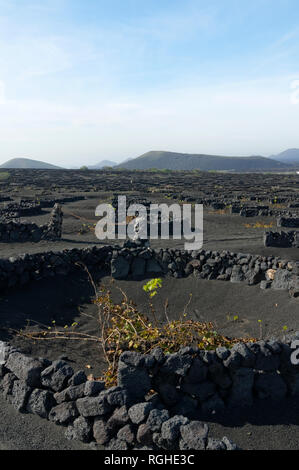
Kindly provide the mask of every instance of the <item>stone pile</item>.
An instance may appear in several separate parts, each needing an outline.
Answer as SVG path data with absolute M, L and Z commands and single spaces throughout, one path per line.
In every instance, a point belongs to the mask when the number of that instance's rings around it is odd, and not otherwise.
M 8 196 L 0 196 L 0 203 L 3 202 L 11 201 L 11 198 Z
M 144 206 L 147 212 L 146 221 L 147 232 L 149 235 L 151 228 L 151 215 L 155 217 L 157 228 L 157 235 L 160 237 L 162 233 L 169 233 L 169 236 L 172 237 L 174 233 L 174 227 L 176 222 L 171 212 L 169 216 L 165 216 L 159 211 L 157 211 L 156 218 L 153 214 L 150 209 L 151 201 L 146 199 L 139 198 L 136 196 L 131 196 L 126 198 L 126 212 L 130 205 L 136 205 L 140 204 Z M 114 194 L 111 205 L 115 210 L 116 234 L 118 233 L 118 195 Z M 183 229 L 187 223 L 186 219 L 185 221 L 180 218 L 177 222 L 179 229 L 179 233 L 184 234 Z M 129 222 L 133 223 L 135 222 L 127 220 L 127 225 Z M 138 218 L 136 216 L 135 220 Z M 139 214 L 140 216 L 143 214 Z
M 54 199 L 52 198 L 45 198 L 40 200 L 40 204 L 42 208 L 46 208 L 53 207 L 55 203 L 59 204 L 63 204 L 67 203 L 80 201 L 85 199 L 85 197 L 83 196 L 68 196 L 64 197 L 59 197 Z
M 249 285 L 260 284 L 261 288 L 288 289 L 295 297 L 299 295 L 294 288 L 298 283 L 299 267 L 299 262 L 288 262 L 273 256 L 268 257 L 241 253 L 236 254 L 228 251 L 217 252 L 217 251 L 202 250 L 190 253 L 185 251 L 164 249 L 154 250 L 135 247 L 125 248 L 118 250 L 113 250 L 111 262 L 111 275 L 118 279 L 126 278 L 130 275 L 134 277 L 149 275 L 162 275 L 167 273 L 177 278 L 192 275 L 200 279 L 229 281 L 234 283 L 243 282 Z M 275 275 L 272 281 L 267 275 L 267 270 L 274 269 Z
M 277 220 L 277 226 L 280 227 L 299 228 L 299 217 L 282 217 Z
M 2 219 L 10 219 L 29 216 L 39 215 L 41 212 L 41 205 L 39 202 L 31 200 L 21 200 L 17 203 L 18 202 L 13 202 L 6 204 L 6 206 L 0 210 L 0 215 Z
M 56 202 L 51 213 L 49 222 L 46 227 L 42 236 L 43 239 L 60 239 L 62 235 L 63 211 L 62 213 L 62 210 L 61 205 L 57 203 Z
M 44 239 L 49 240 L 55 240 L 61 238 L 63 216 L 60 204 L 55 204 L 55 205 L 51 213 L 50 219 L 48 223 L 40 226 L 34 223 L 28 222 L 22 222 L 18 220 L 11 220 L 4 222 L 0 222 L 0 242 L 37 242 Z
M 258 198 L 260 203 L 263 199 L 266 204 L 257 204 L 257 197 L 253 196 L 248 197 L 246 202 L 242 201 L 243 197 L 242 196 L 232 199 L 228 197 L 217 198 L 207 197 L 198 197 L 186 195 L 178 195 L 172 194 L 171 199 L 179 199 L 184 202 L 191 203 L 203 204 L 204 207 L 209 207 L 215 211 L 220 210 L 228 209 L 231 214 L 238 214 L 243 217 L 265 217 L 269 216 L 274 217 L 281 217 L 294 218 L 298 217 L 296 209 L 298 209 L 299 205 L 295 203 L 289 203 L 287 208 L 283 208 L 275 207 L 275 204 L 286 204 L 289 199 L 287 198 L 280 198 L 276 200 L 268 199 L 266 195 L 264 198 Z
M 294 214 L 290 211 L 286 209 L 276 209 L 270 208 L 267 206 L 256 206 L 252 207 L 244 206 L 239 206 L 233 205 L 230 209 L 231 213 L 237 213 L 241 216 L 244 217 L 268 217 L 266 216 L 274 217 L 278 217 L 282 216 L 287 217 L 292 217 Z
M 176 278 L 180 278 L 192 275 L 199 279 L 230 281 L 236 283 L 243 282 L 250 286 L 259 284 L 262 289 L 269 288 L 287 290 L 295 297 L 299 297 L 299 292 L 297 288 L 299 276 L 299 262 L 283 260 L 277 257 L 219 251 L 202 250 L 191 252 L 181 250 L 159 249 L 146 248 L 141 241 L 133 242 L 129 240 L 122 246 L 108 246 L 79 249 L 65 250 L 61 252 L 49 252 L 29 255 L 27 254 L 16 258 L 0 259 L 0 289 L 24 284 L 31 280 L 36 280 L 54 276 L 58 274 L 66 275 L 78 269 L 77 262 L 85 264 L 90 270 L 103 270 L 116 279 L 137 278 L 169 275 Z M 270 278 L 267 274 L 271 269 L 275 274 Z
M 297 231 L 283 232 L 276 232 L 268 231 L 270 232 L 265 232 L 264 237 L 264 246 L 269 247 L 278 247 L 282 248 L 289 247 L 299 248 L 299 232 Z
M 83 370 L 75 372 L 69 364 L 62 360 L 51 361 L 41 358 L 37 359 L 26 356 L 6 343 L 0 342 L 0 388 L 6 398 L 19 412 L 35 414 L 65 427 L 66 438 L 103 445 L 108 450 L 234 450 L 238 447 L 226 437 L 220 440 L 209 437 L 209 427 L 201 421 L 190 420 L 186 416 L 172 413 L 157 394 L 148 395 L 150 380 L 149 371 L 159 364 L 153 356 L 149 356 L 147 362 L 137 354 L 123 353 L 119 366 L 120 370 L 119 386 L 106 389 L 104 382 L 88 380 Z M 136 383 L 136 372 L 143 380 Z
M 293 358 L 299 338 L 299 332 L 282 342 L 274 339 L 252 343 L 238 343 L 230 349 L 221 346 L 212 352 L 190 347 L 183 348 L 179 352 L 165 355 L 161 349 L 157 348 L 147 355 L 126 351 L 120 357 L 118 365 L 118 381 L 117 386 L 106 389 L 104 382 L 88 380 L 84 371 L 75 372 L 69 364 L 63 360 L 50 361 L 46 359 L 36 359 L 26 356 L 6 343 L 0 342 L 0 387 L 6 399 L 20 412 L 32 413 L 66 427 L 66 438 L 89 442 L 95 442 L 111 450 L 145 449 L 154 450 L 214 450 L 237 449 L 228 438 L 214 439 L 208 436 L 208 426 L 202 421 L 212 416 L 219 415 L 226 410 L 253 407 L 256 400 L 266 400 L 276 406 L 288 396 L 299 397 L 299 366 Z

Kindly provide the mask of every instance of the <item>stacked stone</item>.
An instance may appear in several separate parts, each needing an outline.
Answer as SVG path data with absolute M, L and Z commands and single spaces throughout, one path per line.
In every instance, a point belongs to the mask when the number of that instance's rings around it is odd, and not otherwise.
M 202 416 L 219 413 L 228 408 L 245 407 L 252 406 L 255 399 L 269 399 L 275 402 L 280 400 L 288 395 L 299 396 L 299 367 L 292 364 L 291 359 L 293 341 L 299 340 L 299 332 L 287 339 L 285 343 L 273 339 L 254 343 L 240 343 L 235 345 L 230 349 L 220 347 L 213 351 L 204 351 L 190 347 L 184 348 L 177 353 L 166 355 L 159 349 L 154 350 L 151 355 L 143 356 L 136 353 L 126 352 L 121 356 L 118 371 L 118 385 L 138 395 L 151 389 L 155 390 L 156 394 L 154 401 L 158 398 L 169 411 L 171 415 L 193 416 L 199 410 Z
M 66 250 L 56 253 L 51 251 L 31 255 L 27 254 L 21 255 L 17 257 L 11 257 L 7 259 L 0 259 L 0 290 L 18 285 L 23 285 L 32 280 L 38 280 L 50 278 L 56 275 L 67 275 L 79 269 L 76 263 L 81 262 L 87 265 L 90 269 L 95 268 L 105 268 L 105 262 L 109 257 L 110 249 L 106 247 L 95 248 Z
M 169 236 L 172 237 L 174 232 L 174 227 L 175 221 L 172 214 L 170 214 L 170 219 L 168 216 L 164 216 L 160 211 L 157 211 L 156 217 L 151 211 L 150 207 L 151 203 L 149 200 L 131 196 L 126 198 L 126 210 L 128 210 L 129 206 L 135 204 L 139 204 L 143 205 L 146 209 L 147 214 L 146 221 L 147 233 L 150 234 L 151 226 L 151 215 L 154 217 L 155 223 L 157 226 L 157 233 L 159 238 L 164 231 L 164 230 L 169 233 Z M 111 205 L 115 209 L 116 235 L 118 232 L 118 195 L 114 194 Z M 180 219 L 177 223 L 180 225 L 180 232 L 183 236 L 183 228 L 187 222 Z M 129 222 L 127 220 L 127 225 Z M 139 215 L 142 216 L 142 214 Z
M 26 222 L 22 222 L 18 220 L 7 220 L 4 222 L 0 222 L 0 242 L 38 242 L 43 239 L 50 240 L 55 240 L 61 238 L 62 232 L 63 213 L 59 204 L 55 204 L 50 217 L 49 223 L 41 226 L 34 223 Z
M 263 216 L 267 216 L 268 214 L 268 210 L 269 210 L 268 206 L 255 206 L 253 207 L 242 207 L 239 214 L 242 217 L 250 217 Z
M 41 199 L 40 204 L 42 208 L 46 208 L 53 207 L 55 203 L 62 204 L 67 203 L 80 201 L 86 199 L 84 196 L 67 196 L 65 197 L 64 197 L 52 199 L 49 198 Z
M 22 243 L 28 241 L 39 242 L 43 234 L 43 227 L 36 224 L 27 222 L 25 223 L 18 220 L 8 220 L 4 222 L 0 222 L 0 241 L 5 243 L 10 242 L 18 242 Z
M 256 217 L 258 216 L 265 217 L 269 216 L 274 217 L 278 217 L 282 216 L 287 217 L 291 217 L 295 214 L 285 209 L 274 209 L 267 206 L 256 206 L 252 207 L 244 206 L 242 207 L 234 205 L 233 206 L 232 206 L 234 209 L 231 210 L 231 213 L 239 213 L 240 216 L 245 217 Z
M 136 279 L 146 276 L 158 276 L 169 275 L 176 278 L 180 278 L 191 275 L 201 279 L 229 281 L 236 283 L 243 282 L 250 286 L 259 284 L 262 289 L 269 288 L 289 291 L 292 296 L 298 297 L 299 262 L 283 260 L 277 257 L 219 251 L 202 250 L 191 252 L 181 250 L 159 249 L 155 250 L 144 246 L 143 240 L 133 242 L 128 240 L 122 248 L 118 245 L 67 250 L 60 252 L 48 252 L 30 255 L 26 254 L 16 258 L 0 259 L 0 289 L 24 284 L 31 280 L 36 280 L 54 276 L 58 274 L 66 275 L 78 269 L 77 262 L 83 263 L 91 270 L 104 269 L 116 279 L 122 279 L 131 278 Z M 268 276 L 271 269 L 273 276 Z
M 297 231 L 283 232 L 284 231 L 278 232 L 274 232 L 270 231 L 264 233 L 264 246 L 269 247 L 278 247 L 282 248 L 289 247 L 299 248 L 299 232 Z
M 60 239 L 62 235 L 62 234 L 63 212 L 60 204 L 56 203 L 51 213 L 49 223 L 47 224 L 47 228 L 44 229 L 44 232 L 42 236 L 43 239 Z
M 184 195 L 177 195 L 173 194 L 170 196 L 174 199 L 179 199 L 188 203 L 202 204 L 206 207 L 210 207 L 214 210 L 222 210 L 228 207 L 231 214 L 238 214 L 243 217 L 255 217 L 259 216 L 264 217 L 270 216 L 275 217 L 296 218 L 298 215 L 295 210 L 291 211 L 290 209 L 297 209 L 299 205 L 295 203 L 290 202 L 287 209 L 271 207 L 267 204 L 261 205 L 260 204 L 250 205 L 250 201 L 255 201 L 258 199 L 254 196 L 247 196 L 248 202 L 246 203 L 241 203 L 242 196 L 232 199 L 226 197 L 218 198 L 217 199 L 204 197 L 199 198 L 194 196 Z M 266 197 L 262 198 L 259 198 L 260 201 L 264 199 L 266 203 L 275 204 L 288 203 L 288 198 L 280 198 L 276 200 L 270 200 Z
M 221 346 L 214 351 L 207 351 L 186 347 L 175 353 L 165 355 L 161 349 L 157 348 L 147 355 L 126 351 L 119 358 L 117 386 L 106 389 L 103 382 L 88 380 L 84 371 L 75 372 L 65 360 L 52 361 L 27 357 L 6 343 L 0 342 L 0 387 L 6 399 L 20 412 L 32 413 L 66 427 L 66 438 L 101 444 L 110 450 L 146 449 L 153 450 L 214 450 L 237 449 L 228 438 L 214 439 L 208 436 L 208 427 L 203 420 L 227 411 L 252 407 L 257 400 L 268 400 L 275 406 L 288 396 L 299 397 L 299 367 L 294 349 L 299 339 L 299 332 L 282 342 L 274 339 L 252 343 L 238 343 L 230 349 Z
M 15 218 L 22 217 L 37 215 L 41 213 L 41 206 L 39 202 L 31 200 L 20 200 L 20 202 L 12 202 L 8 204 L 0 210 L 0 214 L 1 218 L 6 219 L 11 219 Z
M 132 391 L 131 375 L 137 358 L 131 355 L 132 362 L 129 366 L 129 371 L 125 370 L 129 359 L 125 352 L 120 363 L 122 385 L 105 390 L 104 382 L 87 380 L 84 370 L 75 372 L 67 362 L 60 360 L 52 362 L 45 359 L 36 359 L 26 356 L 6 343 L 0 342 L 0 388 L 7 400 L 20 412 L 36 414 L 66 428 L 65 434 L 67 438 L 103 445 L 109 450 L 162 450 L 234 450 L 238 447 L 225 436 L 222 440 L 210 438 L 208 426 L 200 421 L 192 421 L 182 415 L 171 415 L 166 406 L 160 401 L 158 396 L 144 396 L 148 392 L 149 382 L 137 383 Z M 148 367 L 144 367 L 144 379 L 148 378 Z
M 277 226 L 280 227 L 299 228 L 299 217 L 282 217 L 277 220 Z
M 298 297 L 299 293 L 295 287 L 298 283 L 298 262 L 288 262 L 276 257 L 267 257 L 240 253 L 236 254 L 228 251 L 219 252 L 206 250 L 202 250 L 190 253 L 185 251 L 164 249 L 159 250 L 145 249 L 134 247 L 112 251 L 111 270 L 112 276 L 118 279 L 126 278 L 130 275 L 136 277 L 147 275 L 161 275 L 167 273 L 177 278 L 192 275 L 200 279 L 229 281 L 234 283 L 245 282 L 249 285 L 260 284 L 261 288 L 268 288 L 290 290 L 293 296 Z M 275 276 L 271 280 L 266 273 L 271 269 L 275 271 Z

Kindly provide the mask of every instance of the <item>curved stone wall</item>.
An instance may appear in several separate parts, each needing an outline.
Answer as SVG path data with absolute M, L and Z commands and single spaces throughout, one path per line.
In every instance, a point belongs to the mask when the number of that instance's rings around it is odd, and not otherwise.
M 11 220 L 4 222 L 0 222 L 0 242 L 26 242 L 28 241 L 37 242 L 44 239 L 53 240 L 61 238 L 63 216 L 60 204 L 55 204 L 50 217 L 48 224 L 38 226 L 36 223 L 22 222 L 15 220 Z
M 67 362 L 59 360 L 53 362 L 46 359 L 37 359 L 26 356 L 5 343 L 0 342 L 0 389 L 6 398 L 19 412 L 36 414 L 66 428 L 65 434 L 68 439 L 75 439 L 85 442 L 95 442 L 104 446 L 108 450 L 221 450 L 234 450 L 238 447 L 226 437 L 220 440 L 209 437 L 209 426 L 201 421 L 190 420 L 184 415 L 172 414 L 156 395 L 149 396 L 132 394 L 130 387 L 120 385 L 106 390 L 104 382 L 88 380 L 84 371 L 75 372 Z M 148 371 L 145 367 L 144 371 L 145 377 Z M 130 382 L 130 373 L 127 378 Z
M 83 370 L 75 372 L 67 362 L 60 360 L 52 362 L 45 359 L 37 359 L 26 356 L 5 343 L 0 342 L 0 387 L 6 399 L 20 412 L 32 413 L 66 427 L 65 437 L 86 442 L 94 441 L 110 450 L 147 449 L 154 450 L 230 450 L 238 448 L 226 436 L 222 440 L 210 438 L 208 425 L 201 420 L 221 413 L 226 408 L 241 408 L 253 406 L 255 400 L 271 400 L 275 406 L 288 395 L 299 396 L 299 366 L 292 363 L 294 341 L 299 342 L 299 332 L 284 343 L 274 340 L 235 345 L 231 350 L 222 347 L 212 351 L 203 351 L 188 347 L 174 354 L 166 355 L 158 348 L 147 355 L 127 351 L 120 356 L 118 367 L 118 386 L 106 389 L 104 382 L 88 380 Z M 200 420 L 189 419 L 196 415 Z
M 193 252 L 165 249 L 155 250 L 134 242 L 128 241 L 122 246 L 108 246 L 66 250 L 59 252 L 48 252 L 31 255 L 27 254 L 14 258 L 0 259 L 0 289 L 25 284 L 31 280 L 36 280 L 54 276 L 58 274 L 65 275 L 79 268 L 76 263 L 83 263 L 90 269 L 105 269 L 116 279 L 134 278 L 159 276 L 167 274 L 177 278 L 192 275 L 200 279 L 229 281 L 236 283 L 243 282 L 249 285 L 259 284 L 262 289 L 269 288 L 289 291 L 293 297 L 299 297 L 299 262 L 283 260 L 274 256 L 265 257 L 256 255 L 224 251 L 220 252 L 207 250 Z

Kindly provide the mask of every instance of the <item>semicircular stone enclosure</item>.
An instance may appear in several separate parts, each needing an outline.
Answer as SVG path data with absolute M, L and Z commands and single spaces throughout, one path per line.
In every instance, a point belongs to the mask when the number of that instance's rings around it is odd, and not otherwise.
M 236 445 L 227 438 L 217 439 L 209 436 L 209 427 L 204 421 L 204 417 L 227 410 L 253 406 L 255 400 L 266 399 L 273 402 L 273 406 L 286 397 L 299 395 L 299 367 L 293 359 L 299 337 L 299 332 L 284 342 L 275 339 L 250 343 L 237 343 L 230 349 L 221 346 L 214 351 L 207 351 L 186 347 L 173 354 L 165 354 L 157 347 L 148 356 L 128 351 L 119 356 L 117 386 L 106 389 L 104 382 L 88 378 L 83 370 L 75 372 L 69 363 L 62 360 L 50 361 L 46 358 L 30 358 L 7 343 L 0 342 L 0 367 L 1 389 L 7 400 L 21 412 L 32 413 L 66 427 L 66 438 L 96 443 L 110 450 L 143 449 L 170 450 L 237 449 Z M 171 275 L 178 278 L 186 276 L 252 285 L 259 284 L 261 288 L 283 289 L 288 291 L 293 298 L 298 298 L 298 262 L 287 262 L 275 257 L 265 257 L 248 254 L 202 250 L 192 253 L 168 249 L 154 250 L 139 241 L 129 241 L 122 246 L 109 246 L 67 250 L 57 253 L 49 252 L 0 260 L 0 289 L 26 284 L 31 281 L 59 275 L 66 275 L 78 268 L 78 262 L 90 268 L 101 267 L 117 279 L 150 275 Z M 198 413 L 198 419 L 190 419 Z
M 82 171 L 78 170 L 30 170 L 16 169 L 0 174 L 0 296 L 17 292 L 22 295 L 28 286 L 29 295 L 38 296 L 38 287 L 49 280 L 64 279 L 66 283 L 85 267 L 90 273 L 99 272 L 117 282 L 170 277 L 174 283 L 191 279 L 196 286 L 203 280 L 216 281 L 229 288 L 233 282 L 235 298 L 242 288 L 255 292 L 260 288 L 259 296 L 274 298 L 278 291 L 284 291 L 281 299 L 296 312 L 299 306 L 298 217 L 298 175 L 291 173 L 225 173 L 193 171 L 121 170 Z M 291 398 L 297 400 L 299 395 L 299 331 L 283 338 L 234 342 L 230 348 L 222 347 L 206 351 L 195 347 L 184 347 L 169 355 L 156 347 L 145 355 L 131 350 L 122 352 L 118 360 L 116 385 L 109 387 L 64 357 L 47 358 L 46 352 L 39 357 L 25 353 L 11 338 L 1 337 L 0 346 L 0 390 L 7 401 L 21 413 L 30 413 L 64 427 L 66 437 L 109 450 L 235 450 L 239 446 L 227 436 L 213 436 L 211 423 L 226 413 L 252 410 L 258 403 L 266 403 L 275 408 Z M 108 203 L 117 210 L 118 195 L 125 195 L 128 203 L 141 203 L 147 208 L 153 203 L 203 204 L 204 210 L 204 249 L 193 251 L 182 250 L 183 243 L 153 242 L 151 246 L 139 240 L 127 241 L 121 246 L 111 241 L 106 245 L 96 239 L 94 229 L 96 224 L 95 209 L 99 203 Z M 208 289 L 212 283 L 206 282 L 202 289 Z M 64 306 L 69 299 L 63 298 Z

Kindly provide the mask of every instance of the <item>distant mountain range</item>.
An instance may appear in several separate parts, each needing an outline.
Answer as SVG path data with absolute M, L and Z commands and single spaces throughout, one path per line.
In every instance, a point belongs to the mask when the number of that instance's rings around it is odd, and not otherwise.
M 94 165 L 89 165 L 87 169 L 96 170 L 106 167 L 114 167 L 115 169 L 142 170 L 152 169 L 191 170 L 197 169 L 203 171 L 238 171 L 236 172 L 249 171 L 285 170 L 299 166 L 299 149 L 290 149 L 278 154 L 267 158 L 261 156 L 239 157 L 221 156 L 197 154 L 178 153 L 163 151 L 150 151 L 136 158 L 128 158 L 118 165 L 115 161 L 103 160 Z M 45 162 L 24 158 L 14 158 L 1 165 L 0 168 L 23 169 L 61 169 L 63 168 Z
M 48 163 L 36 160 L 34 160 L 26 158 L 15 158 L 8 161 L 1 165 L 0 164 L 0 168 L 15 169 L 60 169 L 62 168 Z
M 127 162 L 119 164 L 116 168 L 122 168 L 131 170 L 136 169 L 142 170 L 154 168 L 159 169 L 184 170 L 192 170 L 196 169 L 204 171 L 248 171 L 278 169 L 286 169 L 288 165 L 272 159 L 260 156 L 244 157 L 231 157 L 208 155 L 194 154 L 178 153 L 162 151 L 151 151 Z
M 270 156 L 270 158 L 274 159 L 274 160 L 289 164 L 294 164 L 299 165 L 299 149 L 293 148 L 295 149 L 289 149 L 276 155 Z
M 107 160 L 103 160 L 98 163 L 94 165 L 88 165 L 88 169 L 100 169 L 106 167 L 113 167 L 117 165 L 117 163 L 113 161 Z

